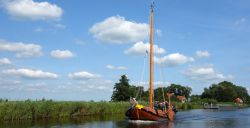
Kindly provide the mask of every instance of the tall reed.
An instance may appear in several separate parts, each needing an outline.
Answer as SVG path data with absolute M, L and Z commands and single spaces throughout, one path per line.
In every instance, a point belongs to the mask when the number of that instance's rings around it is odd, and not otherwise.
M 54 101 L 50 100 L 34 101 L 26 100 L 28 101 L 1 101 L 0 104 L 0 120 L 22 120 L 27 119 L 34 120 L 50 118 L 54 118 L 56 119 L 63 118 L 67 117 L 72 118 L 79 116 L 92 115 L 98 115 L 113 114 L 124 113 L 130 106 L 128 102 L 104 102 L 106 101 L 98 102 L 87 102 L 81 101 L 83 102 L 65 101 Z

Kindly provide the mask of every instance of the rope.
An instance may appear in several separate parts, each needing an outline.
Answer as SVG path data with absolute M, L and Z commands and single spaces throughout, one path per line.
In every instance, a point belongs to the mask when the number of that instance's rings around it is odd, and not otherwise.
M 148 54 L 147 50 L 144 56 L 143 66 L 142 71 L 140 77 L 141 75 L 140 81 L 138 82 L 139 87 L 141 84 L 143 84 L 142 81 L 143 81 L 145 69 L 147 56 Z M 138 90 L 137 92 L 135 88 L 135 90 L 137 93 L 136 92 L 136 97 L 134 98 L 138 98 L 139 93 L 141 98 L 141 91 L 142 91 L 140 87 L 138 89 Z
M 164 108 L 166 112 L 166 106 L 164 94 L 164 90 L 162 86 L 162 93 L 164 104 Z

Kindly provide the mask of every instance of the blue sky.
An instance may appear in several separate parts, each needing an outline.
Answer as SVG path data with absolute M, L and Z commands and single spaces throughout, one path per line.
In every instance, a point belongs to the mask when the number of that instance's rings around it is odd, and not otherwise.
M 148 57 L 145 57 L 145 53 L 148 49 L 149 17 L 149 13 L 150 1 L 142 0 L 130 0 L 122 1 L 108 0 L 104 1 L 96 0 L 74 0 L 70 1 L 54 0 L 0 0 L 0 98 L 6 98 L 15 100 L 48 98 L 58 100 L 110 100 L 112 92 L 113 86 L 119 79 L 121 74 L 125 74 L 129 77 L 131 84 L 142 85 L 147 89 L 148 87 Z M 155 64 L 155 87 L 167 86 L 171 83 L 175 83 L 192 87 L 194 94 L 201 94 L 204 88 L 216 83 L 226 80 L 230 81 L 238 85 L 243 86 L 250 90 L 250 56 L 249 52 L 250 46 L 250 14 L 250 1 L 246 0 L 222 0 L 218 1 L 214 0 L 206 1 L 191 0 L 187 1 L 181 0 L 160 0 L 155 2 L 155 32 L 154 36 Z M 146 61 L 144 74 L 142 75 L 144 60 Z

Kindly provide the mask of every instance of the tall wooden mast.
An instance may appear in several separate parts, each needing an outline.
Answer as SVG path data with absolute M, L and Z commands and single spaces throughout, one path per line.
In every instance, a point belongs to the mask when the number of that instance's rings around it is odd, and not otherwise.
M 154 76 L 153 67 L 154 67 L 153 64 L 154 66 L 153 57 L 153 26 L 154 28 L 153 23 L 154 14 L 153 16 L 154 10 L 154 4 L 152 0 L 151 4 L 150 19 L 150 77 L 149 86 L 150 84 L 149 93 L 149 107 L 152 108 L 153 108 L 153 74 Z

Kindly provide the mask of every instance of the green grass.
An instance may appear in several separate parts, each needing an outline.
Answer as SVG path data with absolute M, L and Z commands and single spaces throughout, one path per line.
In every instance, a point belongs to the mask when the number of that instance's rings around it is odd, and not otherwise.
M 32 101 L 28 100 L 24 101 L 13 101 L 1 100 L 0 103 L 0 121 L 7 120 L 13 121 L 16 120 L 35 120 L 54 119 L 73 118 L 83 116 L 92 116 L 90 115 L 96 116 L 96 115 L 100 116 L 111 115 L 124 114 L 125 112 L 130 106 L 129 102 L 104 102 L 106 101 L 99 102 L 88 102 L 80 101 L 82 102 L 70 101 L 54 101 L 50 100 Z M 181 110 L 198 109 L 202 109 L 203 107 L 203 103 L 199 102 L 194 102 L 182 103 L 174 101 L 173 103 L 176 108 L 181 111 Z M 234 105 L 236 104 L 232 102 L 222 103 L 221 102 L 217 104 L 229 104 Z M 138 102 L 143 105 L 147 106 L 148 102 Z M 242 108 L 249 107 L 249 105 L 243 105 Z
M 124 113 L 130 106 L 131 105 L 127 102 L 78 102 L 64 101 L 60 102 L 48 100 L 44 100 L 46 101 L 10 101 L 6 102 L 4 101 L 0 102 L 0 120 L 26 120 L 24 119 L 36 120 L 50 118 L 55 119 L 66 118 L 72 118 L 80 116 L 93 115 L 99 115 Z

